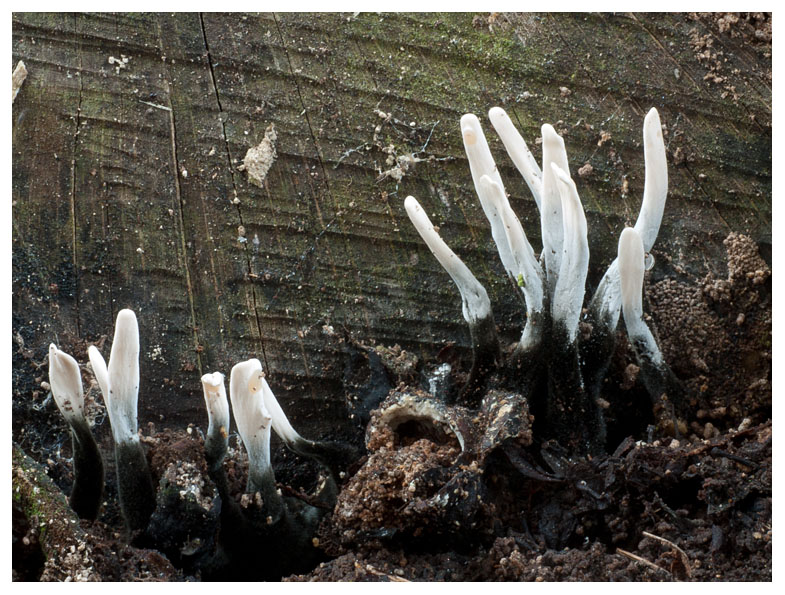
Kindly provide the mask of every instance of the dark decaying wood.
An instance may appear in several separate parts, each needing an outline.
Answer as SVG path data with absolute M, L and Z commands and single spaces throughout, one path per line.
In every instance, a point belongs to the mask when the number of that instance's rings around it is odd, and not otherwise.
M 13 105 L 13 333 L 35 361 L 42 361 L 52 340 L 65 349 L 111 336 L 117 310 L 128 306 L 137 312 L 142 340 L 140 423 L 207 425 L 198 377 L 205 372 L 228 371 L 239 360 L 258 356 L 284 407 L 306 436 L 328 436 L 336 424 L 348 424 L 342 385 L 344 332 L 362 343 L 398 344 L 428 359 L 449 341 L 469 345 L 457 292 L 408 221 L 402 203 L 407 194 L 416 196 L 444 237 L 488 288 L 502 335 L 512 340 L 520 330 L 522 306 L 505 278 L 472 184 L 458 126 L 460 115 L 472 111 L 481 118 L 515 208 L 536 251 L 541 247 L 537 208 L 487 121 L 487 109 L 498 104 L 508 111 L 539 159 L 539 126 L 550 121 L 563 136 L 588 219 L 592 288 L 615 254 L 619 231 L 636 218 L 643 188 L 642 120 L 648 108 L 656 106 L 667 129 L 670 189 L 662 231 L 655 248 L 657 278 L 683 270 L 699 276 L 722 261 L 722 239 L 732 230 L 747 233 L 764 246 L 771 244 L 771 49 L 739 26 L 723 31 L 711 15 L 265 14 L 92 15 L 14 14 L 12 64 L 24 59 L 29 74 Z M 274 124 L 276 158 L 260 187 L 240 167 L 248 149 L 259 144 Z M 15 398 L 30 399 L 27 383 L 15 376 Z

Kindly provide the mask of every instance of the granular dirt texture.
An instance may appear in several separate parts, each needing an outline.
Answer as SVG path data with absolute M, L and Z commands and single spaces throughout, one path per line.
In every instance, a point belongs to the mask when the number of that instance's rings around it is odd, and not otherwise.
M 737 427 L 745 418 L 758 423 L 771 417 L 771 373 L 772 355 L 771 332 L 771 270 L 760 256 L 756 244 L 748 237 L 732 232 L 724 241 L 727 253 L 727 274 L 723 279 L 710 272 L 695 285 L 668 278 L 654 284 L 648 293 L 653 319 L 659 332 L 660 345 L 666 360 L 686 385 L 694 399 L 692 405 L 695 415 L 691 428 L 697 435 L 712 436 L 718 427 Z
M 507 521 L 506 536 L 497 537 L 470 550 L 456 551 L 444 543 L 441 552 L 424 552 L 417 545 L 415 535 L 406 546 L 386 544 L 395 540 L 376 533 L 354 549 L 318 566 L 312 573 L 288 578 L 297 581 L 349 580 L 378 581 L 460 580 L 485 581 L 646 581 L 771 580 L 771 423 L 767 423 L 709 440 L 655 442 L 651 445 L 628 441 L 612 456 L 595 461 L 580 474 L 561 483 L 557 489 L 567 495 L 560 504 L 574 511 L 573 534 L 563 548 L 549 548 L 542 533 L 554 512 L 541 502 L 554 493 L 535 479 L 522 481 L 517 495 L 519 519 Z M 343 493 L 344 501 L 356 496 L 356 492 Z M 540 505 L 531 506 L 540 491 Z M 363 493 L 373 492 L 375 488 L 369 485 Z

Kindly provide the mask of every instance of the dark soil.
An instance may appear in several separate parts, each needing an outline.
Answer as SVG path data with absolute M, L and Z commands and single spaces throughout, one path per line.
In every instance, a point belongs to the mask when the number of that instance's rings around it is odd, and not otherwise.
M 488 412 L 459 411 L 468 427 L 474 424 L 496 439 L 469 456 L 449 424 L 434 423 L 426 416 L 392 426 L 383 414 L 406 394 L 427 401 L 422 382 L 429 367 L 399 348 L 371 348 L 344 337 L 347 361 L 344 379 L 351 412 L 368 423 L 362 457 L 342 473 L 343 486 L 334 510 L 326 516 L 312 542 L 322 562 L 284 580 L 303 581 L 515 580 L 520 581 L 771 581 L 772 570 L 771 271 L 753 241 L 733 233 L 726 240 L 728 271 L 699 278 L 683 273 L 652 281 L 647 289 L 648 308 L 665 357 L 688 391 L 691 413 L 669 429 L 656 426 L 649 401 L 638 381 L 635 360 L 621 332 L 607 383 L 608 455 L 572 460 L 552 442 L 542 442 L 532 435 L 527 405 L 516 400 L 517 425 L 499 429 Z M 206 473 L 202 434 L 207 422 L 172 428 L 143 425 L 143 439 L 159 494 L 159 506 L 145 535 L 125 535 L 117 503 L 111 440 L 98 392 L 87 369 L 83 377 L 92 402 L 89 409 L 106 463 L 107 481 L 102 514 L 97 522 L 79 521 L 66 503 L 71 484 L 70 441 L 63 422 L 47 393 L 47 366 L 41 354 L 31 353 L 17 334 L 14 345 L 13 580 L 208 580 L 220 534 L 217 491 Z M 318 467 L 275 446 L 275 474 L 285 495 L 307 497 L 317 483 Z M 234 435 L 225 472 L 240 504 L 248 462 Z M 86 346 L 74 341 L 60 346 L 84 363 Z M 508 401 L 495 402 L 497 414 Z M 359 446 L 364 438 L 360 433 L 352 438 Z

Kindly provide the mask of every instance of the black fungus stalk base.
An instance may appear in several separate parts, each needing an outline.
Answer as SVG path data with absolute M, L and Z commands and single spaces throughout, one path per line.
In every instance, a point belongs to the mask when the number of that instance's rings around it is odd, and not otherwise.
M 71 433 L 73 453 L 73 468 L 74 482 L 69 501 L 71 506 L 80 518 L 91 520 L 95 520 L 98 516 L 102 502 L 105 478 L 103 460 L 97 444 L 89 427 L 86 423 L 77 423 L 71 427 Z
M 145 529 L 156 505 L 155 490 L 145 454 L 141 444 L 138 440 L 115 444 L 115 456 L 118 482 L 117 489 L 121 511 L 127 528 L 132 532 Z

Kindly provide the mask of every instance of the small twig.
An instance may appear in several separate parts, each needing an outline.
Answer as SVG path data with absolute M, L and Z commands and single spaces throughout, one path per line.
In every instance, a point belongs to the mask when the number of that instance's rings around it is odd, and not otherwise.
M 654 502 L 660 506 L 662 510 L 671 516 L 679 524 L 686 527 L 692 527 L 696 525 L 697 521 L 687 518 L 681 516 L 667 505 L 656 490 L 654 493 L 655 498 Z
M 751 461 L 715 447 L 713 447 L 709 453 L 713 456 L 721 456 L 729 459 L 749 467 L 753 469 L 757 469 L 761 466 L 756 463 Z
M 620 548 L 617 548 L 615 553 L 623 555 L 633 560 L 641 563 L 651 568 L 665 573 L 672 577 L 671 572 L 666 569 L 659 566 L 641 557 Z
M 658 541 L 670 547 L 679 554 L 686 573 L 689 578 L 691 575 L 691 567 L 689 559 L 686 553 L 676 544 L 664 538 L 643 530 L 642 535 Z
M 170 112 L 172 111 L 172 108 L 170 107 L 142 100 L 139 100 L 139 103 L 141 103 L 158 109 Z
M 345 159 L 352 154 L 366 149 L 369 143 L 364 143 L 352 149 L 349 149 L 343 153 L 336 163 L 333 167 L 333 169 L 337 169 L 344 159 Z
M 407 579 L 379 571 L 369 564 L 362 566 L 359 562 L 355 561 L 355 568 L 363 571 L 367 572 L 376 576 L 384 577 L 393 582 L 412 582 Z

